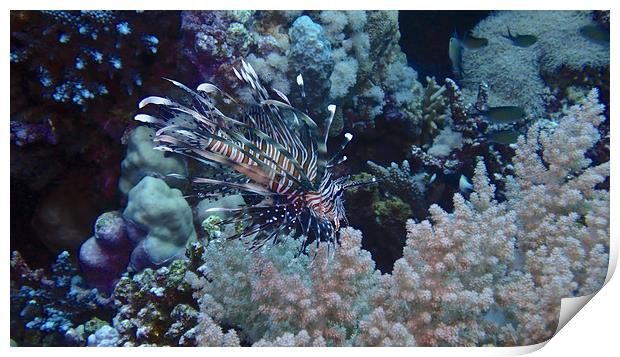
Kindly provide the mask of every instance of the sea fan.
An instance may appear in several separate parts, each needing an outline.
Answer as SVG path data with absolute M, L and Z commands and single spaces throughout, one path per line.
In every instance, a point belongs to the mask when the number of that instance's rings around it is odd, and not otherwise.
M 337 243 L 339 227 L 347 224 L 343 202 L 343 191 L 350 187 L 366 184 L 361 182 L 347 183 L 348 177 L 332 178 L 331 168 L 345 160 L 341 153 L 352 138 L 350 133 L 345 134 L 345 141 L 333 157 L 328 158 L 327 141 L 329 130 L 335 111 L 335 105 L 328 105 L 329 116 L 322 132 L 307 113 L 292 106 L 288 98 L 280 91 L 273 89 L 274 97 L 261 85 L 254 69 L 242 60 L 242 68 L 232 70 L 253 96 L 253 104 L 244 104 L 239 100 L 210 83 L 200 84 L 195 91 L 176 81 L 167 79 L 186 94 L 185 105 L 167 98 L 152 96 L 143 99 L 138 105 L 141 110 L 148 105 L 157 107 L 157 114 L 137 114 L 135 119 L 158 128 L 154 140 L 158 145 L 155 149 L 182 154 L 209 165 L 215 164 L 223 170 L 224 179 L 194 177 L 190 180 L 204 192 L 218 187 L 220 193 L 241 192 L 245 195 L 258 197 L 257 203 L 238 208 L 212 208 L 207 212 L 226 211 L 233 216 L 224 223 L 235 223 L 239 233 L 229 238 L 252 237 L 252 249 L 263 246 L 267 242 L 277 243 L 290 236 L 304 236 L 304 248 L 311 241 L 325 241 L 333 245 Z M 301 73 L 297 78 L 302 98 L 306 98 Z

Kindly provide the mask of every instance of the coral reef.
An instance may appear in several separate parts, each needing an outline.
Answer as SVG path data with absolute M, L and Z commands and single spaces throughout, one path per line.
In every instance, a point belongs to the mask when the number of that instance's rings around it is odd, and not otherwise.
M 105 212 L 97 218 L 94 227 L 94 235 L 84 242 L 80 248 L 79 255 L 80 266 L 83 274 L 88 284 L 104 292 L 110 292 L 113 288 L 121 273 L 126 269 L 131 251 L 131 243 L 128 239 L 124 220 L 119 211 Z
M 189 260 L 176 260 L 167 267 L 162 267 L 156 270 L 148 268 L 130 277 L 125 276 L 120 279 L 114 291 L 114 303 L 119 310 L 112 320 L 112 327 L 107 325 L 99 329 L 89 341 L 89 345 L 103 346 L 109 344 L 124 346 L 151 345 L 168 345 L 175 346 L 194 345 L 193 339 L 188 331 L 197 324 L 197 306 L 191 295 L 191 290 L 188 284 L 184 282 L 185 273 L 191 265 Z
M 157 175 L 165 179 L 166 183 L 172 187 L 179 188 L 183 188 L 184 182 L 165 175 L 173 173 L 184 176 L 188 174 L 185 162 L 181 156 L 167 153 L 153 149 L 155 143 L 153 142 L 154 130 L 144 126 L 137 126 L 130 134 L 127 141 L 127 150 L 126 155 L 121 164 L 121 176 L 119 180 L 119 188 L 122 193 L 126 195 L 144 176 L 151 175 Z
M 291 261 L 301 242 L 290 238 L 284 245 L 274 246 L 248 256 L 244 241 L 214 242 L 205 247 L 203 257 L 204 265 L 198 269 L 200 275 L 188 273 L 187 278 L 196 291 L 195 296 L 199 303 L 201 318 L 210 325 L 214 322 L 221 325 L 234 327 L 240 341 L 250 344 L 267 345 L 269 341 L 287 333 L 298 334 L 304 329 L 316 344 L 339 345 L 351 344 L 360 318 L 369 312 L 369 290 L 380 277 L 368 252 L 360 250 L 361 236 L 358 231 L 347 228 L 342 230 L 341 245 L 333 252 L 328 252 L 326 243 L 319 246 L 319 250 L 309 253 L 316 256 L 312 262 L 308 256 L 303 255 Z M 209 339 L 211 345 L 223 339 Z M 203 330 L 214 331 L 212 326 Z M 297 338 L 301 341 L 309 339 Z M 217 335 L 221 336 L 223 329 Z
M 336 117 L 337 126 L 348 130 L 361 131 L 374 128 L 376 119 L 383 114 L 386 103 L 392 103 L 391 108 L 396 111 L 398 106 L 405 107 L 403 114 L 416 123 L 417 109 L 422 101 L 421 85 L 417 80 L 417 73 L 406 64 L 406 59 L 399 46 L 398 17 L 396 11 L 310 11 L 301 13 L 297 11 L 260 11 L 256 13 L 227 11 L 205 11 L 201 12 L 184 12 L 182 29 L 186 56 L 195 65 L 203 80 L 212 81 L 217 78 L 230 78 L 230 67 L 236 65 L 235 58 L 245 58 L 253 66 L 261 80 L 288 95 L 296 106 L 306 108 L 320 123 L 327 115 L 327 105 L 336 103 L 343 114 Z M 306 99 L 302 98 L 298 90 L 291 90 L 299 73 L 303 74 Z M 230 36 L 228 32 L 237 27 L 239 36 Z M 239 97 L 247 98 L 239 92 Z
M 559 316 L 560 298 L 587 294 L 601 287 L 606 273 L 609 230 L 609 193 L 595 188 L 609 173 L 609 163 L 590 167 L 584 152 L 599 139 L 596 127 L 603 119 L 595 90 L 582 105 L 572 107 L 556 127 L 543 126 L 541 120 L 518 142 L 514 176 L 507 178 L 510 183 L 505 202 L 498 202 L 482 160 L 477 164 L 473 181 L 474 191 L 467 200 L 460 194 L 454 195 L 454 213 L 448 213 L 436 205 L 431 206 L 431 221 L 409 222 L 407 245 L 392 274 L 379 275 L 369 257 L 359 249 L 361 235 L 350 228 L 342 231 L 342 244 L 327 265 L 326 247 L 321 245 L 314 263 L 308 266 L 304 256 L 286 265 L 280 259 L 290 247 L 276 246 L 252 255 L 252 260 L 238 257 L 245 250 L 241 241 L 231 242 L 225 246 L 209 245 L 204 254 L 205 265 L 199 270 L 205 277 L 189 274 L 188 279 L 197 290 L 201 314 L 208 315 L 209 331 L 218 331 L 219 344 L 223 343 L 223 330 L 212 323 L 235 327 L 235 332 L 228 331 L 229 339 L 242 335 L 241 341 L 262 345 L 335 345 L 437 345 L 517 345 L 537 343 L 551 337 Z M 302 302 L 291 306 L 290 301 Z M 326 285 L 329 292 L 323 297 Z
M 194 229 L 191 209 L 179 190 L 169 188 L 163 180 L 146 176 L 133 188 L 129 192 L 127 205 L 122 215 L 127 225 L 128 237 L 135 245 L 130 257 L 129 268 L 138 272 L 147 267 L 159 267 L 183 256 L 186 244 L 196 240 L 196 233 Z
M 12 199 L 24 206 L 32 205 L 38 208 L 11 215 L 11 246 L 29 256 L 46 255 L 49 260 L 62 249 L 68 249 L 73 256 L 81 242 L 87 235 L 98 213 L 118 207 L 118 190 L 119 162 L 122 157 L 121 137 L 131 119 L 137 100 L 144 95 L 143 88 L 151 89 L 160 85 L 162 75 L 181 78 L 177 59 L 179 12 L 147 11 L 10 11 L 11 169 L 11 183 L 20 189 L 12 190 Z M 48 244 L 51 253 L 32 253 L 23 240 L 37 240 L 33 228 L 37 230 L 39 238 L 47 242 L 71 242 L 67 244 Z M 58 193 L 58 187 L 66 185 L 71 188 Z M 30 221 L 36 215 L 36 223 Z
M 11 256 L 11 303 L 10 307 L 11 317 L 11 339 L 18 341 L 20 346 L 62 346 L 71 343 L 71 329 L 85 322 L 93 315 L 101 315 L 104 319 L 111 310 L 111 300 L 103 297 L 96 290 L 85 287 L 76 267 L 71 263 L 69 253 L 63 252 L 59 255 L 51 268 L 51 276 L 42 269 L 32 270 L 23 259 L 18 251 L 14 251 Z
M 546 85 L 541 76 L 544 73 L 553 73 L 564 67 L 578 71 L 582 71 L 584 67 L 603 68 L 609 66 L 609 44 L 595 43 L 581 34 L 580 29 L 584 26 L 594 24 L 591 14 L 585 11 L 502 11 L 494 14 L 479 23 L 472 31 L 473 36 L 487 38 L 489 42 L 487 46 L 477 49 L 465 49 L 463 54 L 464 90 L 469 97 L 475 96 L 478 83 L 483 80 L 488 81 L 491 89 L 489 100 L 490 106 L 515 105 L 523 107 L 532 115 L 539 116 L 545 112 L 544 98 Z M 507 33 L 507 26 L 513 34 L 524 34 L 536 36 L 537 40 L 534 44 L 526 48 L 516 46 L 509 40 L 504 37 Z
M 143 57 L 153 58 L 170 44 L 161 42 L 167 40 L 166 30 L 169 26 L 154 28 L 146 25 L 163 12 L 102 11 L 13 11 L 11 15 L 12 26 L 10 59 L 13 67 L 18 71 L 27 71 L 39 80 L 30 89 L 37 92 L 41 104 L 47 102 L 72 105 L 79 110 L 85 111 L 100 98 L 108 96 L 112 93 L 122 92 L 130 96 L 137 92 L 144 83 L 148 81 L 149 68 L 143 64 Z M 23 90 L 24 82 L 21 86 L 15 85 L 14 89 Z M 70 64 L 59 69 L 59 63 Z M 39 36 L 33 41 L 32 35 Z
M 463 49 L 463 78 L 459 81 L 427 77 L 422 82 L 401 49 L 398 11 L 96 11 L 11 11 L 11 257 L 10 284 L 11 346 L 513 346 L 539 343 L 552 337 L 558 323 L 561 299 L 597 292 L 606 277 L 610 252 L 609 11 L 499 11 L 479 23 L 469 35 L 488 39 L 487 46 Z M 257 101 L 248 90 L 238 86 L 233 69 L 243 60 L 252 65 L 263 84 L 286 95 L 293 105 L 310 113 L 322 129 L 329 104 L 336 104 L 329 139 L 342 145 L 347 160 L 333 170 L 334 177 L 345 177 L 337 188 L 350 227 L 340 226 L 337 245 L 283 235 L 278 243 L 252 248 L 252 237 L 229 239 L 244 227 L 229 223 L 259 206 L 278 206 L 280 197 L 263 197 L 222 185 L 190 187 L 193 176 L 231 183 L 248 183 L 239 177 L 215 172 L 215 165 L 189 163 L 173 153 L 154 150 L 153 129 L 128 124 L 144 87 L 177 101 L 183 88 L 163 89 L 162 76 L 195 85 L 210 81 L 248 105 Z M 515 105 L 526 110 L 523 120 L 496 123 L 490 119 L 490 108 Z M 222 98 L 221 108 L 237 120 L 234 104 Z M 514 40 L 516 35 L 533 35 L 527 45 Z
M 234 58 L 244 58 L 248 53 L 248 46 L 253 43 L 253 38 L 247 28 L 252 20 L 254 11 L 241 11 L 187 11 L 182 13 L 181 20 L 181 30 L 183 34 L 183 47 L 184 56 L 190 60 L 196 67 L 205 80 L 210 80 L 220 67 Z

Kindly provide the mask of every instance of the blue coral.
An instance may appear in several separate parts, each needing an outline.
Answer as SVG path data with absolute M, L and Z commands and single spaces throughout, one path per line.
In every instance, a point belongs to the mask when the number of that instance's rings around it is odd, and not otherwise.
M 36 270 L 30 269 L 19 253 L 14 251 L 11 258 L 11 338 L 20 342 L 20 345 L 66 345 L 65 335 L 71 328 L 84 322 L 85 316 L 91 316 L 97 313 L 106 313 L 111 306 L 111 300 L 103 297 L 94 289 L 89 289 L 84 286 L 77 267 L 71 262 L 69 253 L 65 251 L 60 254 L 52 266 L 50 277 L 45 275 L 42 269 Z
M 289 62 L 289 67 L 297 74 L 301 73 L 304 79 L 304 83 L 308 97 L 310 102 L 316 105 L 325 101 L 329 94 L 330 84 L 329 78 L 334 66 L 331 44 L 324 32 L 322 26 L 312 21 L 311 17 L 305 16 L 301 16 L 294 22 L 289 30 L 289 36 L 291 45 L 288 56 Z M 324 111 L 325 104 L 320 109 Z
M 123 72 L 121 76 L 134 77 L 139 70 L 137 61 L 142 61 L 143 55 L 156 55 L 160 46 L 160 40 L 156 33 L 145 33 L 138 24 L 141 15 L 130 12 L 106 11 L 42 11 L 23 14 L 27 21 L 27 27 L 18 26 L 11 34 L 11 63 L 25 66 L 26 70 L 37 71 L 40 82 L 40 97 L 59 103 L 76 106 L 85 112 L 93 102 L 102 96 L 108 95 L 111 91 L 100 89 L 123 83 L 126 93 L 132 94 L 137 84 L 130 80 L 119 80 L 115 72 Z M 60 63 L 73 65 L 59 67 Z

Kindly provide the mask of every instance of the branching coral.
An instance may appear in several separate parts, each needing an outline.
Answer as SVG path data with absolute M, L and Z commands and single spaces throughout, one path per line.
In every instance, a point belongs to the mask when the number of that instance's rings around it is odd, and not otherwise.
M 389 318 L 407 325 L 419 344 L 476 345 L 487 343 L 500 344 L 533 344 L 551 337 L 557 324 L 561 298 L 588 294 L 601 287 L 606 272 L 609 231 L 609 193 L 595 188 L 609 175 L 609 163 L 588 168 L 589 160 L 584 157 L 585 151 L 599 139 L 595 127 L 601 120 L 602 107 L 597 104 L 597 91 L 592 91 L 584 104 L 572 107 L 554 130 L 534 125 L 526 137 L 520 139 L 515 160 L 515 177 L 511 178 L 506 202 L 495 201 L 494 186 L 489 183 L 484 165 L 479 161 L 474 179 L 474 191 L 467 202 L 459 193 L 454 196 L 454 213 L 449 214 L 436 206 L 431 207 L 432 222 L 408 223 L 408 239 L 403 258 L 396 262 L 393 274 L 387 278 L 384 290 L 375 297 Z
M 215 242 L 206 247 L 203 257 L 205 264 L 199 269 L 203 277 L 188 273 L 188 278 L 197 291 L 195 295 L 199 300 L 201 314 L 205 314 L 218 323 L 238 328 L 244 341 L 264 345 L 271 341 L 275 344 L 285 343 L 279 337 L 288 334 L 303 334 L 294 339 L 306 344 L 351 345 L 359 320 L 370 311 L 369 293 L 379 277 L 379 273 L 374 270 L 374 263 L 367 252 L 360 250 L 361 234 L 351 229 L 343 229 L 340 247 L 334 252 L 328 252 L 326 244 L 320 246 L 312 262 L 305 255 L 292 259 L 301 242 L 292 239 L 283 246 L 276 246 L 252 255 L 250 259 L 238 259 L 247 252 L 241 241 L 229 242 L 225 247 Z
M 413 174 L 408 161 L 404 160 L 400 166 L 395 163 L 391 163 L 389 167 L 383 167 L 371 161 L 368 162 L 368 166 L 372 174 L 374 174 L 385 188 L 388 191 L 403 198 L 407 202 L 412 203 L 422 198 L 426 188 L 425 183 L 426 175 L 423 173 Z
M 551 337 L 557 323 L 561 298 L 591 293 L 601 286 L 606 274 L 609 230 L 609 192 L 595 188 L 608 176 L 608 163 L 592 167 L 584 152 L 599 139 L 595 126 L 603 119 L 594 90 L 582 105 L 571 108 L 555 128 L 538 123 L 519 141 L 515 163 L 515 176 L 510 178 L 505 202 L 498 200 L 495 186 L 490 183 L 484 163 L 478 160 L 473 181 L 474 190 L 466 200 L 461 194 L 454 195 L 454 213 L 448 213 L 436 205 L 430 206 L 431 219 L 416 223 L 411 219 L 407 225 L 407 244 L 391 275 L 379 275 L 367 253 L 359 249 L 361 236 L 355 230 L 343 229 L 341 245 L 328 261 L 326 247 L 321 245 L 311 266 L 306 255 L 289 262 L 297 241 L 255 253 L 249 260 L 238 256 L 245 251 L 241 241 L 231 242 L 224 247 L 212 242 L 206 249 L 200 276 L 191 273 L 186 276 L 197 291 L 202 318 L 209 323 L 235 327 L 236 332 L 227 332 L 234 342 L 234 335 L 244 336 L 242 341 L 259 345 L 356 345 L 519 345 L 537 343 Z M 215 334 L 222 345 L 224 329 Z

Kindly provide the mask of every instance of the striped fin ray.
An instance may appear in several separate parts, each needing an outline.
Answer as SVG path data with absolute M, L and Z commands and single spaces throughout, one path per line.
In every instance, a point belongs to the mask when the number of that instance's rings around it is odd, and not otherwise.
M 297 159 L 292 156 L 287 148 L 276 141 L 272 137 L 258 129 L 247 124 L 228 117 L 219 111 L 214 112 L 216 118 L 221 118 L 228 122 L 234 126 L 243 127 L 250 133 L 255 135 L 270 144 L 294 166 L 298 175 L 294 176 L 287 173 L 290 171 L 277 165 L 277 158 L 268 158 L 280 171 L 284 173 L 297 184 L 307 189 L 311 185 L 310 178 L 306 175 L 306 171 L 299 163 Z M 147 104 L 154 104 L 168 107 L 172 109 L 189 115 L 196 121 L 198 125 L 205 125 L 212 128 L 218 124 L 216 120 L 210 119 L 195 110 L 183 106 L 166 98 L 156 97 L 148 97 L 140 103 L 141 108 Z M 219 127 L 224 131 L 228 131 L 231 136 L 257 151 L 261 151 L 237 131 Z M 175 81 L 169 80 L 174 84 L 197 98 L 197 100 L 204 101 L 204 99 L 187 87 Z M 305 151 L 305 148 L 299 142 L 287 145 L 296 149 L 292 151 Z M 294 137 L 288 130 L 284 130 L 290 139 Z M 179 126 L 170 126 L 171 130 L 173 128 L 177 129 Z M 287 127 L 281 123 L 282 129 Z M 185 121 L 184 124 L 192 125 Z M 232 145 L 228 141 L 226 145 Z M 158 133 L 161 134 L 162 127 Z M 209 131 L 202 131 L 206 134 Z M 250 155 L 246 150 L 245 154 Z M 143 119 L 141 117 L 136 119 Z
M 222 143 L 220 150 L 228 152 L 228 157 L 235 150 L 242 155 L 237 158 L 236 162 L 244 162 L 243 158 L 246 157 L 253 161 L 257 165 L 266 173 L 278 181 L 282 181 L 291 180 L 294 184 L 307 189 L 310 184 L 308 179 L 305 175 L 297 162 L 286 150 L 259 131 L 253 131 L 258 135 L 276 150 L 273 155 L 277 157 L 273 157 L 268 154 L 270 150 L 262 150 L 253 143 L 237 132 L 231 130 L 228 134 L 239 143 L 221 136 L 204 131 L 199 133 L 186 130 L 177 126 L 163 127 L 156 134 L 161 135 L 170 131 L 169 135 L 180 135 L 190 139 L 185 144 L 186 147 L 191 147 L 198 146 L 206 149 L 213 140 Z M 289 170 L 283 168 L 278 161 L 277 153 L 287 158 L 292 165 L 297 168 L 301 181 Z M 232 169 L 236 168 L 233 164 Z M 286 176 L 286 180 L 282 179 Z
M 327 164 L 327 147 L 323 137 L 317 125 L 307 114 L 302 111 L 283 102 L 272 99 L 263 101 L 263 104 L 269 104 L 288 109 L 296 113 L 308 127 L 311 135 L 316 146 L 317 154 L 317 162 L 316 166 L 317 172 L 317 180 L 321 180 L 325 172 Z
M 185 97 L 177 101 L 170 98 L 153 96 L 145 98 L 138 105 L 146 112 L 136 115 L 135 119 L 156 128 L 156 149 L 181 154 L 221 171 L 215 174 L 181 177 L 191 183 L 204 196 L 215 197 L 225 192 L 245 195 L 247 205 L 242 207 L 213 209 L 209 212 L 223 212 L 229 215 L 224 224 L 235 224 L 236 234 L 227 239 L 252 236 L 252 249 L 260 248 L 269 242 L 277 243 L 289 236 L 304 236 L 303 249 L 310 244 L 325 241 L 331 244 L 337 243 L 337 233 L 341 222 L 346 222 L 342 200 L 342 191 L 345 185 L 344 179 L 334 179 L 330 168 L 343 161 L 337 159 L 350 139 L 349 135 L 337 154 L 328 158 L 327 144 L 331 124 L 337 111 L 335 105 L 328 106 L 329 115 L 321 127 L 308 115 L 309 111 L 296 108 L 285 94 L 275 89 L 267 90 L 260 82 L 258 75 L 248 63 L 241 61 L 241 66 L 232 69 L 252 98 L 249 104 L 230 95 L 211 83 L 202 83 L 194 90 L 175 80 L 164 78 Z M 303 90 L 303 80 L 300 75 L 297 82 Z

